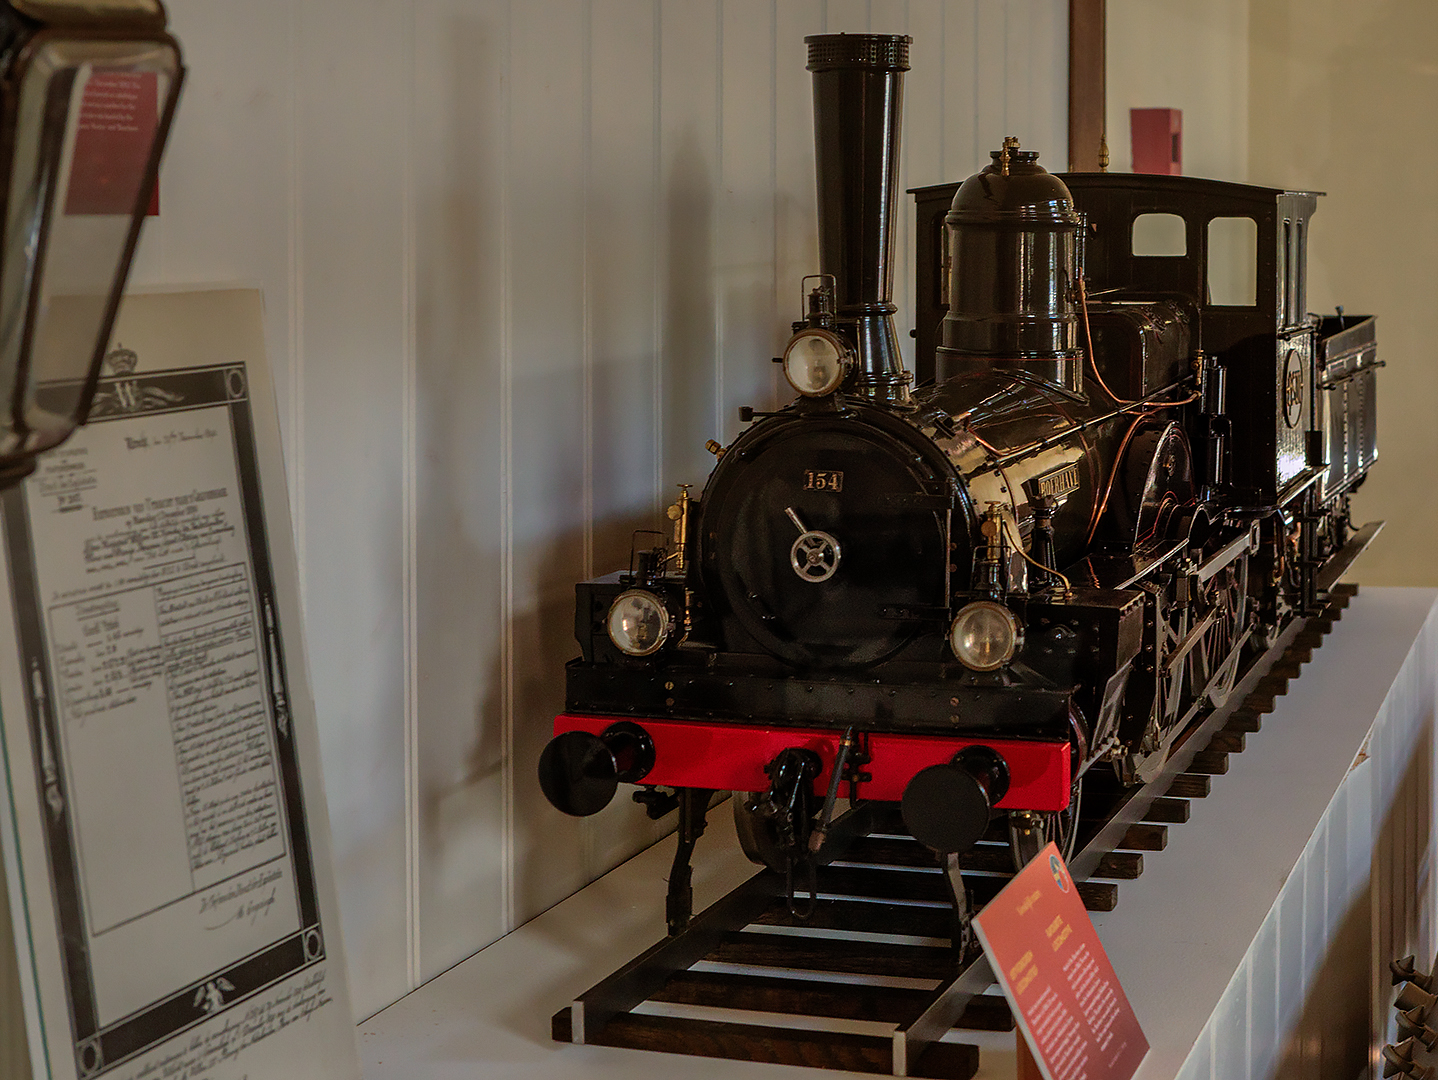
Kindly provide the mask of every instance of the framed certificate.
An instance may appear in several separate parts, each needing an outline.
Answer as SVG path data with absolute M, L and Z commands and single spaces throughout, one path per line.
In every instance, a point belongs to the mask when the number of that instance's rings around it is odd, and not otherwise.
M 21 979 L 30 983 L 29 1053 L 38 1076 L 143 1080 L 155 1076 L 358 1076 L 335 908 L 313 711 L 304 675 L 293 550 L 256 292 L 146 294 L 126 301 L 86 428 L 41 462 L 32 478 L 0 496 L 0 519 L 7 569 L 0 622 L 0 696 L 8 793 L 5 852 Z M 294 1044 L 314 1045 L 315 1065 L 302 1067 Z M 42 391 L 62 399 L 72 388 L 57 384 Z

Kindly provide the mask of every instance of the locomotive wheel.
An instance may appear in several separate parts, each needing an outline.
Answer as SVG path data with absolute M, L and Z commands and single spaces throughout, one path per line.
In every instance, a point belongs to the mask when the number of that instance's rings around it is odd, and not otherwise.
M 1115 773 L 1125 786 L 1149 782 L 1167 760 L 1166 743 L 1181 719 L 1192 715 L 1198 704 L 1206 703 L 1217 709 L 1227 702 L 1236 684 L 1250 613 L 1248 594 L 1249 560 L 1246 554 L 1215 574 L 1190 603 L 1167 602 L 1172 616 L 1159 619 L 1159 664 L 1164 673 L 1156 682 L 1158 701 L 1153 704 L 1148 727 L 1139 747 L 1114 760 Z M 1168 659 L 1186 649 L 1181 659 Z M 1159 595 L 1156 586 L 1144 586 Z
M 1109 512 L 1107 528 L 1113 538 L 1140 548 L 1174 535 L 1185 513 L 1196 501 L 1191 454 L 1182 426 L 1172 421 L 1139 421 L 1139 431 L 1131 441 L 1122 463 L 1122 482 Z
M 1139 588 L 1150 594 L 1150 617 L 1146 619 L 1145 646 L 1152 668 L 1131 679 L 1124 698 L 1124 725 L 1121 729 L 1121 752 L 1112 757 L 1112 767 L 1120 783 L 1126 787 L 1148 782 L 1158 773 L 1168 756 L 1164 735 L 1171 727 L 1176 716 L 1188 666 L 1186 661 L 1177 665 L 1177 672 L 1166 672 L 1167 660 L 1188 630 L 1188 605 L 1174 604 L 1168 587 L 1152 580 L 1139 583 Z
M 1227 703 L 1237 679 L 1243 632 L 1247 621 L 1248 558 L 1244 556 L 1218 573 L 1210 582 L 1207 595 L 1208 613 L 1214 616 L 1214 623 L 1194 648 L 1192 659 L 1194 689 L 1206 688 L 1207 699 L 1216 709 Z
M 1197 690 L 1192 679 L 1192 651 L 1181 661 L 1169 668 L 1170 659 L 1187 637 L 1192 625 L 1191 606 L 1174 604 L 1173 620 L 1160 618 L 1160 629 L 1163 637 L 1159 663 L 1168 670 L 1159 681 L 1159 728 L 1165 734 L 1171 729 Z

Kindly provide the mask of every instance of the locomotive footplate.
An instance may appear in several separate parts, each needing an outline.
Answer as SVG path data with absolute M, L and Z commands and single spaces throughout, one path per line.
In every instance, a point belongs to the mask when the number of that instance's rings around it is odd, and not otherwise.
M 865 730 L 1034 739 L 1068 739 L 1071 690 L 1028 670 L 944 678 L 946 665 L 889 664 L 880 675 L 803 677 L 781 669 L 756 670 L 750 665 L 635 667 L 590 664 L 577 659 L 567 666 L 567 707 L 571 712 L 611 715 L 617 718 L 646 716 L 682 720 L 835 728 L 857 725 Z
M 600 738 L 626 725 L 643 729 L 654 748 L 652 767 L 623 779 L 647 786 L 763 792 L 770 785 L 764 769 L 783 751 L 800 748 L 816 753 L 824 765 L 813 782 L 816 796 L 825 794 L 844 731 L 854 730 L 863 745 L 864 763 L 841 777 L 853 797 L 897 802 L 917 772 L 951 761 L 970 747 L 985 746 L 998 753 L 1014 777 L 998 808 L 1056 812 L 1068 806 L 1074 773 L 1082 764 L 1074 755 L 1075 710 L 1071 691 L 1019 665 L 1007 672 L 936 679 L 933 666 L 907 665 L 883 678 L 796 678 L 791 674 L 724 667 L 648 669 L 593 665 L 577 660 L 569 666 L 569 710 L 555 719 L 556 742 L 571 731 Z M 592 743 L 570 735 L 568 756 L 593 753 Z M 553 780 L 556 791 L 572 785 L 566 774 Z M 576 763 L 565 770 L 593 771 L 588 764 Z

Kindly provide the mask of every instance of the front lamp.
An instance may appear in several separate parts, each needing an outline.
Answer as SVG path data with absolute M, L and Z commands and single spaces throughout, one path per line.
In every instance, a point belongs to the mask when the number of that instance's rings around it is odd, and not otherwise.
M 840 336 L 821 328 L 808 328 L 795 333 L 786 347 L 782 360 L 785 377 L 796 392 L 806 397 L 821 397 L 835 392 L 847 376 L 853 365 L 853 352 Z
M 5 187 L 0 236 L 0 392 L 8 401 L 0 413 L 0 487 L 19 480 L 34 468 L 34 456 L 63 442 L 87 417 L 111 329 L 154 184 L 183 76 L 179 45 L 166 32 L 166 15 L 158 0 L 11 0 L 0 3 L 0 54 L 9 58 L 0 72 L 0 173 Z
M 661 598 L 645 590 L 632 588 L 620 594 L 612 603 L 607 616 L 607 628 L 610 639 L 620 650 L 630 656 L 645 657 L 657 652 L 664 644 L 673 629 L 674 621 Z
M 1013 658 L 1020 638 L 1019 626 L 1015 616 L 1003 605 L 989 601 L 978 601 L 965 606 L 954 619 L 949 632 L 949 642 L 956 657 L 967 667 L 976 671 L 994 671 Z

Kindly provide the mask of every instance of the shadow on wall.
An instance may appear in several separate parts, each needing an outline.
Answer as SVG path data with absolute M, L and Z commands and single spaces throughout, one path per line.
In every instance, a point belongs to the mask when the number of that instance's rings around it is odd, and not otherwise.
M 504 550 L 505 450 L 502 388 L 504 376 L 504 206 L 506 122 L 501 81 L 507 46 L 503 20 L 464 16 L 444 20 L 443 35 L 447 69 L 418 81 L 414 163 L 415 217 L 414 285 L 416 480 L 416 653 L 411 674 L 417 693 L 419 790 L 407 812 L 419 817 L 420 904 L 415 912 L 423 943 L 422 977 L 431 977 L 505 933 L 503 843 L 503 658 L 506 650 Z
M 723 359 L 715 353 L 716 321 L 714 278 L 714 181 L 700 147 L 699 136 L 691 124 L 679 138 L 665 184 L 666 252 L 662 273 L 665 283 L 660 369 L 660 404 L 659 429 L 661 500 L 666 501 L 675 484 L 696 482 L 707 476 L 713 463 L 702 447 L 712 433 L 715 437 L 717 378 Z
M 574 583 L 627 566 L 634 530 L 667 526 L 661 514 L 680 482 L 702 485 L 714 464 L 703 443 L 726 433 L 719 426 L 720 369 L 715 166 L 698 123 L 664 135 L 658 194 L 663 204 L 636 201 L 627 212 L 656 236 L 652 319 L 620 312 L 592 313 L 612 295 L 632 304 L 634 291 L 607 289 L 600 246 L 586 271 L 592 352 L 588 376 L 588 446 L 570 426 L 578 417 L 576 386 L 586 375 L 579 357 L 536 367 L 513 355 L 511 422 L 502 416 L 504 282 L 523 253 L 503 251 L 504 185 L 524 182 L 493 149 L 505 142 L 500 88 L 505 27 L 462 20 L 449 27 L 454 69 L 440 94 L 448 111 L 421 118 L 417 141 L 441 156 L 421 169 L 416 261 L 419 459 L 419 661 L 422 859 L 426 971 L 442 967 L 545 909 L 672 828 L 673 818 L 652 824 L 622 790 L 606 813 L 584 823 L 562 817 L 543 798 L 536 779 L 537 760 L 565 700 L 565 663 L 574 657 Z M 766 325 L 744 334 L 744 370 L 735 372 L 732 391 L 773 383 L 767 337 L 776 331 Z M 738 281 L 733 301 L 744 313 L 772 314 L 770 266 L 766 260 L 760 282 Z M 544 264 L 573 270 L 567 252 L 549 253 Z M 567 402 L 561 421 L 541 411 L 547 401 Z M 586 490 L 598 508 L 586 522 L 580 504 Z M 577 297 L 553 315 L 569 320 L 581 305 Z M 526 339 L 527 326 L 515 325 L 510 347 Z M 532 302 L 508 314 L 532 319 Z M 747 264 L 733 268 L 740 279 L 757 271 Z M 501 793 L 512 775 L 507 808 Z
M 629 801 L 630 788 L 621 786 L 611 806 L 599 816 L 580 820 L 565 816 L 549 804 L 538 786 L 537 767 L 540 754 L 552 735 L 554 717 L 565 710 L 565 664 L 580 654 L 575 637 L 574 580 L 563 579 L 547 590 L 533 610 L 516 614 L 510 628 L 514 641 L 534 648 L 529 656 L 516 649 L 514 680 L 513 774 L 514 884 L 515 923 L 522 923 L 573 893 L 610 868 L 591 864 L 589 829 L 629 830 L 627 849 L 614 863 L 650 844 L 658 836 L 642 826 L 643 810 Z M 474 768 L 489 760 L 490 731 L 498 725 L 479 723 L 482 743 L 476 747 Z M 606 531 L 624 532 L 626 554 L 629 533 L 648 524 L 638 517 L 608 525 Z M 480 716 L 498 716 L 501 702 L 495 693 L 481 704 Z M 546 554 L 563 552 L 567 537 L 546 550 Z M 665 832 L 675 825 L 672 816 L 657 827 Z M 497 670 L 490 685 L 500 683 Z
M 553 536 L 538 557 L 524 560 L 543 579 L 533 582 L 534 609 L 514 613 L 508 630 L 514 651 L 513 799 L 515 917 L 519 922 L 534 916 L 673 828 L 673 818 L 652 824 L 621 789 L 610 809 L 579 828 L 577 838 L 567 835 L 575 823 L 561 818 L 541 795 L 536 776 L 537 760 L 552 733 L 552 720 L 565 706 L 565 663 L 579 653 L 574 634 L 574 584 L 584 577 L 579 535 Z M 664 189 L 666 219 L 661 357 L 657 366 L 659 411 L 652 446 L 659 455 L 660 490 L 648 513 L 634 511 L 589 522 L 594 574 L 628 567 L 632 544 L 653 545 L 656 537 L 633 538 L 636 530 L 662 528 L 661 508 L 671 502 L 672 482 L 702 483 L 713 464 L 703 445 L 714 425 L 716 372 L 713 237 L 714 188 L 696 133 L 689 129 L 679 139 Z M 602 365 L 593 373 L 595 389 L 616 381 Z M 604 446 L 589 448 L 597 470 L 611 459 Z M 499 702 L 492 697 L 481 706 L 480 716 L 496 716 Z M 605 407 L 627 411 L 630 404 L 610 398 Z M 632 403 L 635 418 L 650 414 L 641 402 Z M 477 764 L 489 758 L 483 740 L 477 748 Z M 595 475 L 594 487 L 608 486 L 609 478 Z M 606 426 L 623 423 L 624 417 L 607 417 Z M 561 485 L 540 485 L 556 492 Z

